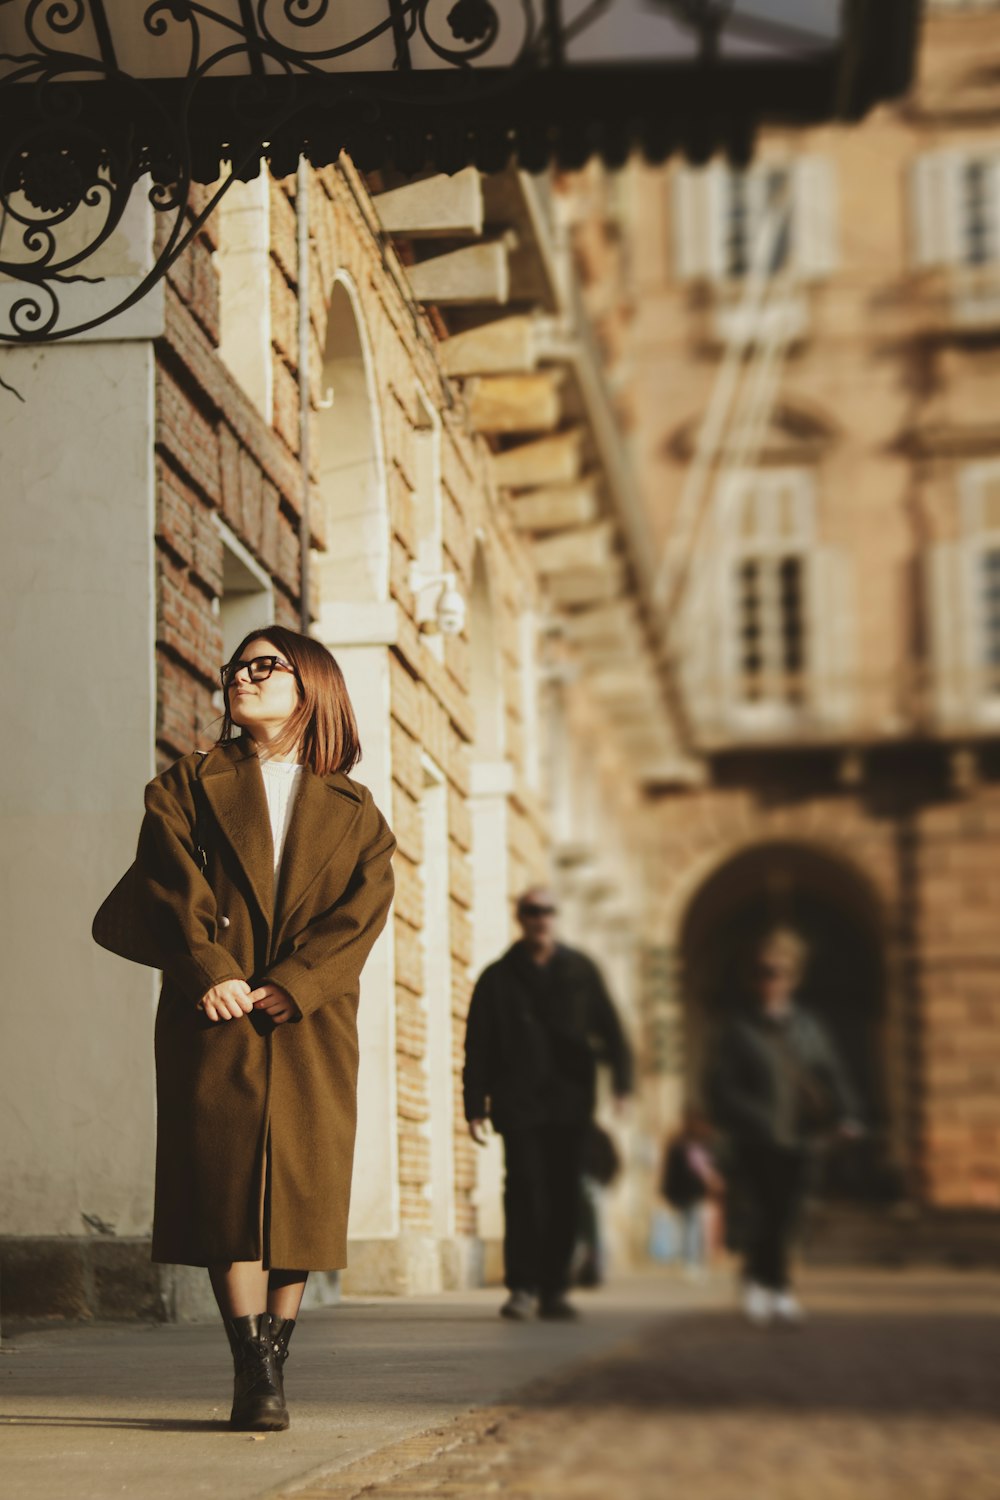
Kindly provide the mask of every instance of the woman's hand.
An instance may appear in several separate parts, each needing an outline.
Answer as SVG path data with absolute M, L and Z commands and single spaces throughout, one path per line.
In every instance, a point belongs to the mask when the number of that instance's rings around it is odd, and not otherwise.
M 245 979 L 229 979 L 214 986 L 203 995 L 196 1008 L 203 1011 L 208 1019 L 213 1022 L 242 1018 L 253 1009 L 250 986 Z
M 250 993 L 249 997 L 253 1007 L 264 1011 L 275 1024 L 281 1024 L 299 1016 L 298 1008 L 289 993 L 276 984 L 264 983 Z

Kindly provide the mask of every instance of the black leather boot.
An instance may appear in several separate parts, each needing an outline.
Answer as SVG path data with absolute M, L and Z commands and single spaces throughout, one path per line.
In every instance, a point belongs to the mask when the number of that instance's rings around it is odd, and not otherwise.
M 271 1339 L 275 1354 L 275 1364 L 278 1376 L 279 1386 L 284 1397 L 283 1375 L 284 1371 L 284 1366 L 288 1356 L 288 1345 L 295 1327 L 295 1319 L 285 1318 L 270 1313 Z
M 288 1429 L 289 1417 L 283 1396 L 280 1368 L 272 1336 L 270 1314 L 265 1313 L 224 1320 L 234 1359 L 234 1396 L 230 1422 L 234 1429 L 244 1431 L 272 1431 Z

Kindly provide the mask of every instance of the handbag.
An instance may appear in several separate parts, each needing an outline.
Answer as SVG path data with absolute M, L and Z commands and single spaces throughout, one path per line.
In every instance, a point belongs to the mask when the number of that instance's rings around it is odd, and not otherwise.
M 130 961 L 162 968 L 162 956 L 158 951 L 161 938 L 157 930 L 155 903 L 150 901 L 145 877 L 136 859 L 98 908 L 92 924 L 92 935 L 98 945 Z M 200 871 L 205 874 L 208 864 L 206 818 L 199 794 L 199 789 L 195 789 L 194 858 Z

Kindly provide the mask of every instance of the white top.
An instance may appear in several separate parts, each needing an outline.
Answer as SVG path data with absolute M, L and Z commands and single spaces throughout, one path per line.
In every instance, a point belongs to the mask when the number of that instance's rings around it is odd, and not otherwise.
M 276 879 L 280 869 L 286 837 L 296 794 L 299 786 L 303 764 L 260 759 L 260 766 L 269 812 L 274 853 L 274 871 Z

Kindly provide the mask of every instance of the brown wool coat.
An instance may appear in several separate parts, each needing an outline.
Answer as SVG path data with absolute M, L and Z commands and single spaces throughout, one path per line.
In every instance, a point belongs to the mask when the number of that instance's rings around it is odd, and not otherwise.
M 158 1117 L 153 1259 L 195 1265 L 262 1258 L 268 1266 L 330 1270 L 344 1265 L 356 1118 L 358 980 L 371 946 L 385 923 L 393 892 L 391 858 L 396 841 L 366 788 L 339 772 L 322 777 L 303 770 L 289 826 L 277 892 L 274 888 L 272 838 L 262 778 L 252 740 L 243 739 L 182 759 L 148 785 L 136 861 L 98 911 L 93 930 L 98 944 L 164 972 L 155 1031 Z M 195 1006 L 207 989 L 228 977 L 279 984 L 292 996 L 303 1017 L 276 1027 L 260 1012 L 240 1020 L 210 1023 Z M 208 856 L 203 874 L 195 852 L 199 842 Z

